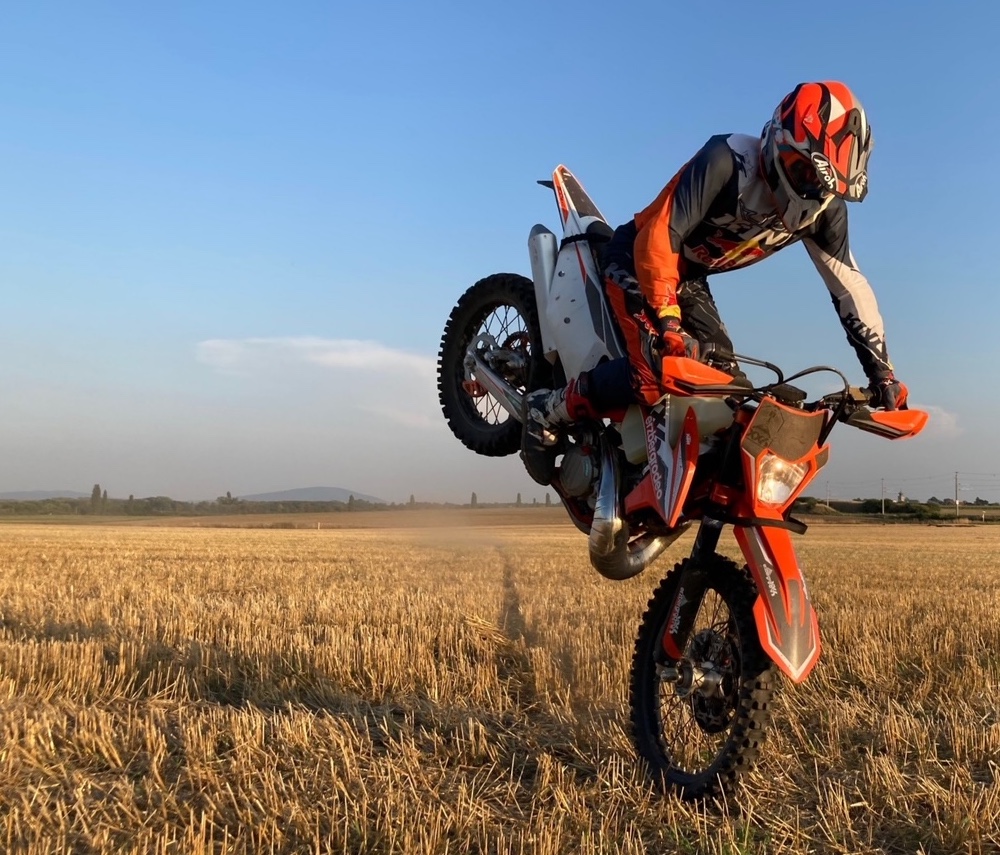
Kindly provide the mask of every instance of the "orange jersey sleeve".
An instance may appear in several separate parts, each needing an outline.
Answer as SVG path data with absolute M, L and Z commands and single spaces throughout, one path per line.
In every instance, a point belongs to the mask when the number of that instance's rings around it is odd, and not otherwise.
M 735 173 L 734 155 L 722 135 L 709 140 L 702 148 L 671 180 L 651 204 L 635 216 L 637 235 L 634 248 L 636 275 L 644 298 L 660 317 L 681 317 L 676 297 L 676 289 L 681 280 L 683 263 L 681 252 L 684 239 L 704 220 L 712 203 Z
M 652 203 L 635 216 L 637 234 L 634 250 L 636 274 L 642 294 L 651 307 L 661 317 L 681 317 L 676 298 L 676 288 L 680 281 L 680 254 L 671 244 L 669 234 L 674 192 L 681 176 L 678 172 Z

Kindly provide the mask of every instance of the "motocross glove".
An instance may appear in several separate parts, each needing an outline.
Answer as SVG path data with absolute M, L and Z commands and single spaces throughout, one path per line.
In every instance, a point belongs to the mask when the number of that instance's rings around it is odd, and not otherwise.
M 687 357 L 697 359 L 699 354 L 699 342 L 682 330 L 680 320 L 675 317 L 658 318 L 661 335 L 661 348 L 664 356 L 672 356 Z
M 869 406 L 873 408 L 882 408 L 887 411 L 908 409 L 907 400 L 908 391 L 907 387 L 896 379 L 891 371 L 888 375 L 871 382 L 870 390 L 871 394 Z

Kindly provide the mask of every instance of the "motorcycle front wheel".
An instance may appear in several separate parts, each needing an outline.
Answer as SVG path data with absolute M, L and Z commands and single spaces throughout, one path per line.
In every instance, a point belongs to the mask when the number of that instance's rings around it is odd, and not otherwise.
M 464 362 L 468 347 L 482 334 L 491 335 L 499 351 L 517 357 L 499 370 L 505 380 L 519 392 L 531 391 L 551 384 L 551 368 L 544 358 L 533 282 L 519 274 L 501 273 L 482 278 L 466 291 L 450 314 L 441 342 L 438 365 L 438 392 L 442 411 L 453 434 L 469 449 L 486 456 L 504 456 L 517 452 L 521 445 L 521 422 L 505 409 L 495 397 L 477 384 L 466 380 Z
M 692 559 L 677 564 L 660 584 L 649 602 L 638 632 L 631 669 L 630 700 L 633 736 L 637 750 L 659 788 L 688 800 L 723 796 L 755 761 L 770 715 L 770 701 L 776 686 L 776 669 L 760 648 L 753 612 L 757 591 L 748 570 L 717 554 L 708 558 L 708 586 L 680 661 L 672 659 L 664 650 L 663 639 L 670 617 L 669 612 L 682 572 Z

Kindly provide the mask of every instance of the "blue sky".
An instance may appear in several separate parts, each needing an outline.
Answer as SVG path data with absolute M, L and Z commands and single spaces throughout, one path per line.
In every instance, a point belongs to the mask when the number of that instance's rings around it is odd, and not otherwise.
M 524 243 L 533 223 L 557 224 L 552 196 L 534 184 L 560 162 L 572 168 L 613 225 L 642 209 L 710 134 L 758 131 L 783 95 L 801 80 L 832 78 L 847 81 L 866 105 L 876 141 L 868 200 L 851 208 L 852 248 L 880 300 L 892 358 L 915 403 L 932 409 L 933 423 L 920 439 L 892 444 L 845 429 L 834 432 L 832 461 L 812 492 L 847 497 L 897 493 L 951 495 L 956 469 L 971 493 L 1000 500 L 1000 456 L 995 448 L 998 297 L 995 141 L 1000 137 L 1000 76 L 993 57 L 1000 14 L 993 3 L 805 4 L 685 3 L 549 4 L 512 1 L 499 6 L 464 3 L 9 3 L 0 14 L 0 314 L 1 490 L 108 487 L 109 493 L 201 498 L 323 484 L 404 500 L 409 496 L 464 502 L 473 489 L 483 501 L 544 495 L 521 471 L 518 459 L 479 459 L 450 436 L 437 408 L 433 362 L 450 307 L 470 284 L 493 271 L 530 272 Z M 803 249 L 794 247 L 748 270 L 713 278 L 713 291 L 738 349 L 790 367 L 829 362 L 864 380 L 824 288 Z

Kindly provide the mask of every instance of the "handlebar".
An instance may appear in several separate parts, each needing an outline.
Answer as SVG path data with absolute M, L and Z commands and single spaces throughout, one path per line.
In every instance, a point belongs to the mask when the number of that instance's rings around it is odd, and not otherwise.
M 825 395 L 816 402 L 799 404 L 803 409 L 812 412 L 823 410 L 830 411 L 831 415 L 821 439 L 823 443 L 836 422 L 841 422 L 887 439 L 903 439 L 913 437 L 923 430 L 928 420 L 928 414 L 920 410 L 903 409 L 890 411 L 870 408 L 876 396 L 873 389 L 848 385 L 846 378 L 844 391 Z M 833 371 L 843 378 L 839 371 L 822 366 L 799 373 L 792 378 L 816 371 Z
M 664 357 L 663 370 L 664 383 L 668 392 L 681 395 L 707 395 L 731 398 L 736 407 L 740 402 L 757 401 L 772 398 L 786 405 L 811 412 L 826 410 L 831 414 L 821 439 L 822 443 L 836 422 L 842 422 L 886 438 L 894 439 L 907 438 L 917 435 L 927 423 L 928 414 L 920 410 L 872 410 L 870 406 L 875 396 L 871 389 L 851 385 L 843 373 L 831 366 L 814 366 L 800 371 L 786 378 L 778 367 L 766 362 L 738 354 L 724 354 L 710 350 L 702 355 L 703 362 L 683 357 Z M 792 381 L 816 373 L 834 373 L 845 383 L 841 391 L 825 395 L 816 401 L 806 402 L 807 393 L 792 385 Z M 731 375 L 722 367 L 728 363 L 727 368 L 741 362 L 770 369 L 776 376 L 776 382 L 756 387 L 734 383 Z

